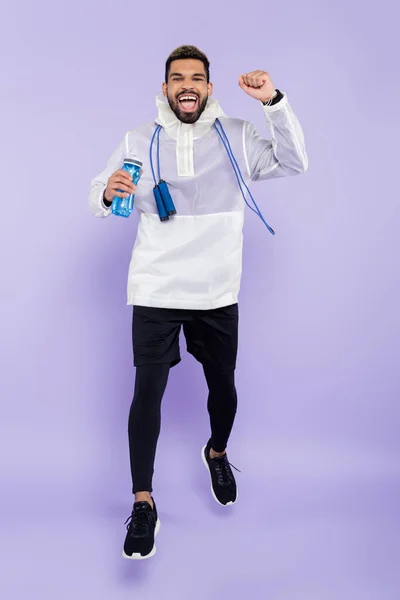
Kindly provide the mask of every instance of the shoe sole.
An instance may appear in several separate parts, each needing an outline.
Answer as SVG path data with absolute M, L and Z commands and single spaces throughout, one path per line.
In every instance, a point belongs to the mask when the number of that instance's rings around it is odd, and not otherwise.
M 218 499 L 215 493 L 213 488 L 210 469 L 205 456 L 205 450 L 207 446 L 206 444 L 202 449 L 201 452 L 201 456 L 203 463 L 205 466 L 210 476 L 211 482 L 211 492 L 214 499 L 218 504 L 224 507 L 230 506 L 234 505 L 237 501 L 238 497 L 238 488 L 236 494 L 236 499 L 233 501 L 229 502 L 226 504 L 221 503 Z
M 144 556 L 138 553 L 134 553 L 131 555 L 127 555 L 123 550 L 122 554 L 123 558 L 130 560 L 145 560 L 150 558 L 154 556 L 156 552 L 156 548 L 155 543 L 150 553 Z M 160 529 L 161 524 L 159 519 L 158 519 L 156 524 L 155 531 L 155 537 L 156 537 Z

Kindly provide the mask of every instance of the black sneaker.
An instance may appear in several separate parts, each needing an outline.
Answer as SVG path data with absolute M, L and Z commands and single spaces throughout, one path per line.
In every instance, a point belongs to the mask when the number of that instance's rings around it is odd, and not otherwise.
M 214 499 L 220 504 L 224 506 L 232 505 L 236 502 L 238 495 L 236 482 L 229 462 L 226 454 L 221 457 L 217 457 L 213 459 L 210 458 L 210 451 L 211 445 L 210 440 L 205 447 L 203 447 L 201 454 L 203 461 L 211 476 L 211 489 Z
M 127 526 L 127 532 L 123 552 L 123 557 L 128 559 L 139 560 L 150 558 L 156 553 L 156 549 L 154 539 L 160 528 L 160 521 L 158 518 L 156 506 L 153 499 L 154 508 L 146 501 L 134 502 L 132 514 L 125 523 Z

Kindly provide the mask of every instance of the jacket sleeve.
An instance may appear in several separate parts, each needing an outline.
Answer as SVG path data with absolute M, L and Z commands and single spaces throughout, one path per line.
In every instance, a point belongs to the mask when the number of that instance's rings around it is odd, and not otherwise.
M 116 171 L 122 167 L 125 156 L 128 133 L 115 150 L 109 159 L 105 169 L 91 181 L 91 186 L 89 198 L 89 207 L 92 214 L 97 217 L 108 217 L 111 213 L 111 208 L 106 206 L 103 201 L 103 195 L 107 185 L 108 178 Z
M 270 140 L 260 137 L 252 123 L 244 122 L 243 141 L 245 158 L 250 179 L 255 181 L 304 173 L 308 167 L 308 160 L 304 143 L 303 131 L 285 95 L 276 105 L 263 107 L 271 138 Z

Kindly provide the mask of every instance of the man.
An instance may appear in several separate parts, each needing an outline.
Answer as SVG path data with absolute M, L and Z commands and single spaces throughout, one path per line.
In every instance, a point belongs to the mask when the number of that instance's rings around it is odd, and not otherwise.
M 212 435 L 200 454 L 210 474 L 212 494 L 218 503 L 228 507 L 237 501 L 237 485 L 225 452 L 237 409 L 237 398 L 234 379 L 238 339 L 238 295 L 241 275 L 242 231 L 245 205 L 232 162 L 214 125 L 221 123 L 245 182 L 302 173 L 308 168 L 302 131 L 285 94 L 275 89 L 269 74 L 259 70 L 239 76 L 239 87 L 263 107 L 272 140 L 262 139 L 249 122 L 226 117 L 212 94 L 208 58 L 194 46 L 181 46 L 167 58 L 163 95 L 157 98 L 158 115 L 155 121 L 128 132 L 109 160 L 106 169 L 92 181 L 90 204 L 93 215 L 100 217 L 110 216 L 113 198 L 135 194 L 135 205 L 141 216 L 128 275 L 128 304 L 133 305 L 133 348 L 136 373 L 134 396 L 129 417 L 129 442 L 134 501 L 122 556 L 133 559 L 150 558 L 155 552 L 154 538 L 160 526 L 152 491 L 152 481 L 156 447 L 160 429 L 160 408 L 170 369 L 180 361 L 179 332 L 183 328 L 188 350 L 202 365 L 209 390 L 208 405 Z M 160 162 L 160 177 L 167 182 L 177 213 L 166 222 L 161 222 L 153 193 L 154 184 L 149 156 L 151 141 L 158 125 L 162 126 L 159 139 L 159 153 L 153 148 L 154 164 L 158 153 Z M 130 177 L 121 167 L 127 154 L 143 161 L 142 177 L 136 189 Z

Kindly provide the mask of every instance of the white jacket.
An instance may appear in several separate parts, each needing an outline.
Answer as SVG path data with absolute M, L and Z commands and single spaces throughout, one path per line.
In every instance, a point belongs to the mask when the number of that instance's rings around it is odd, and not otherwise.
M 102 200 L 108 177 L 121 167 L 127 154 L 134 155 L 142 161 L 144 171 L 135 195 L 135 206 L 141 215 L 129 269 L 127 292 L 127 304 L 162 308 L 211 309 L 237 303 L 242 269 L 242 233 L 245 204 L 227 153 L 213 125 L 218 117 L 227 134 L 234 154 L 247 184 L 252 181 L 297 174 L 306 171 L 308 164 L 301 127 L 285 95 L 275 106 L 263 106 L 271 140 L 260 137 L 252 124 L 246 121 L 226 117 L 215 99 L 209 98 L 206 109 L 195 124 L 184 124 L 179 121 L 162 96 L 157 98 L 158 116 L 155 122 L 148 123 L 127 133 L 110 158 L 106 167 L 91 183 L 90 210 L 97 217 L 108 217 L 111 213 Z M 151 172 L 149 155 L 151 139 L 157 124 L 161 124 L 160 149 L 161 176 L 167 183 L 177 211 L 176 215 L 165 222 L 160 222 L 153 194 L 154 183 Z M 156 169 L 156 144 L 154 144 L 154 164 Z

